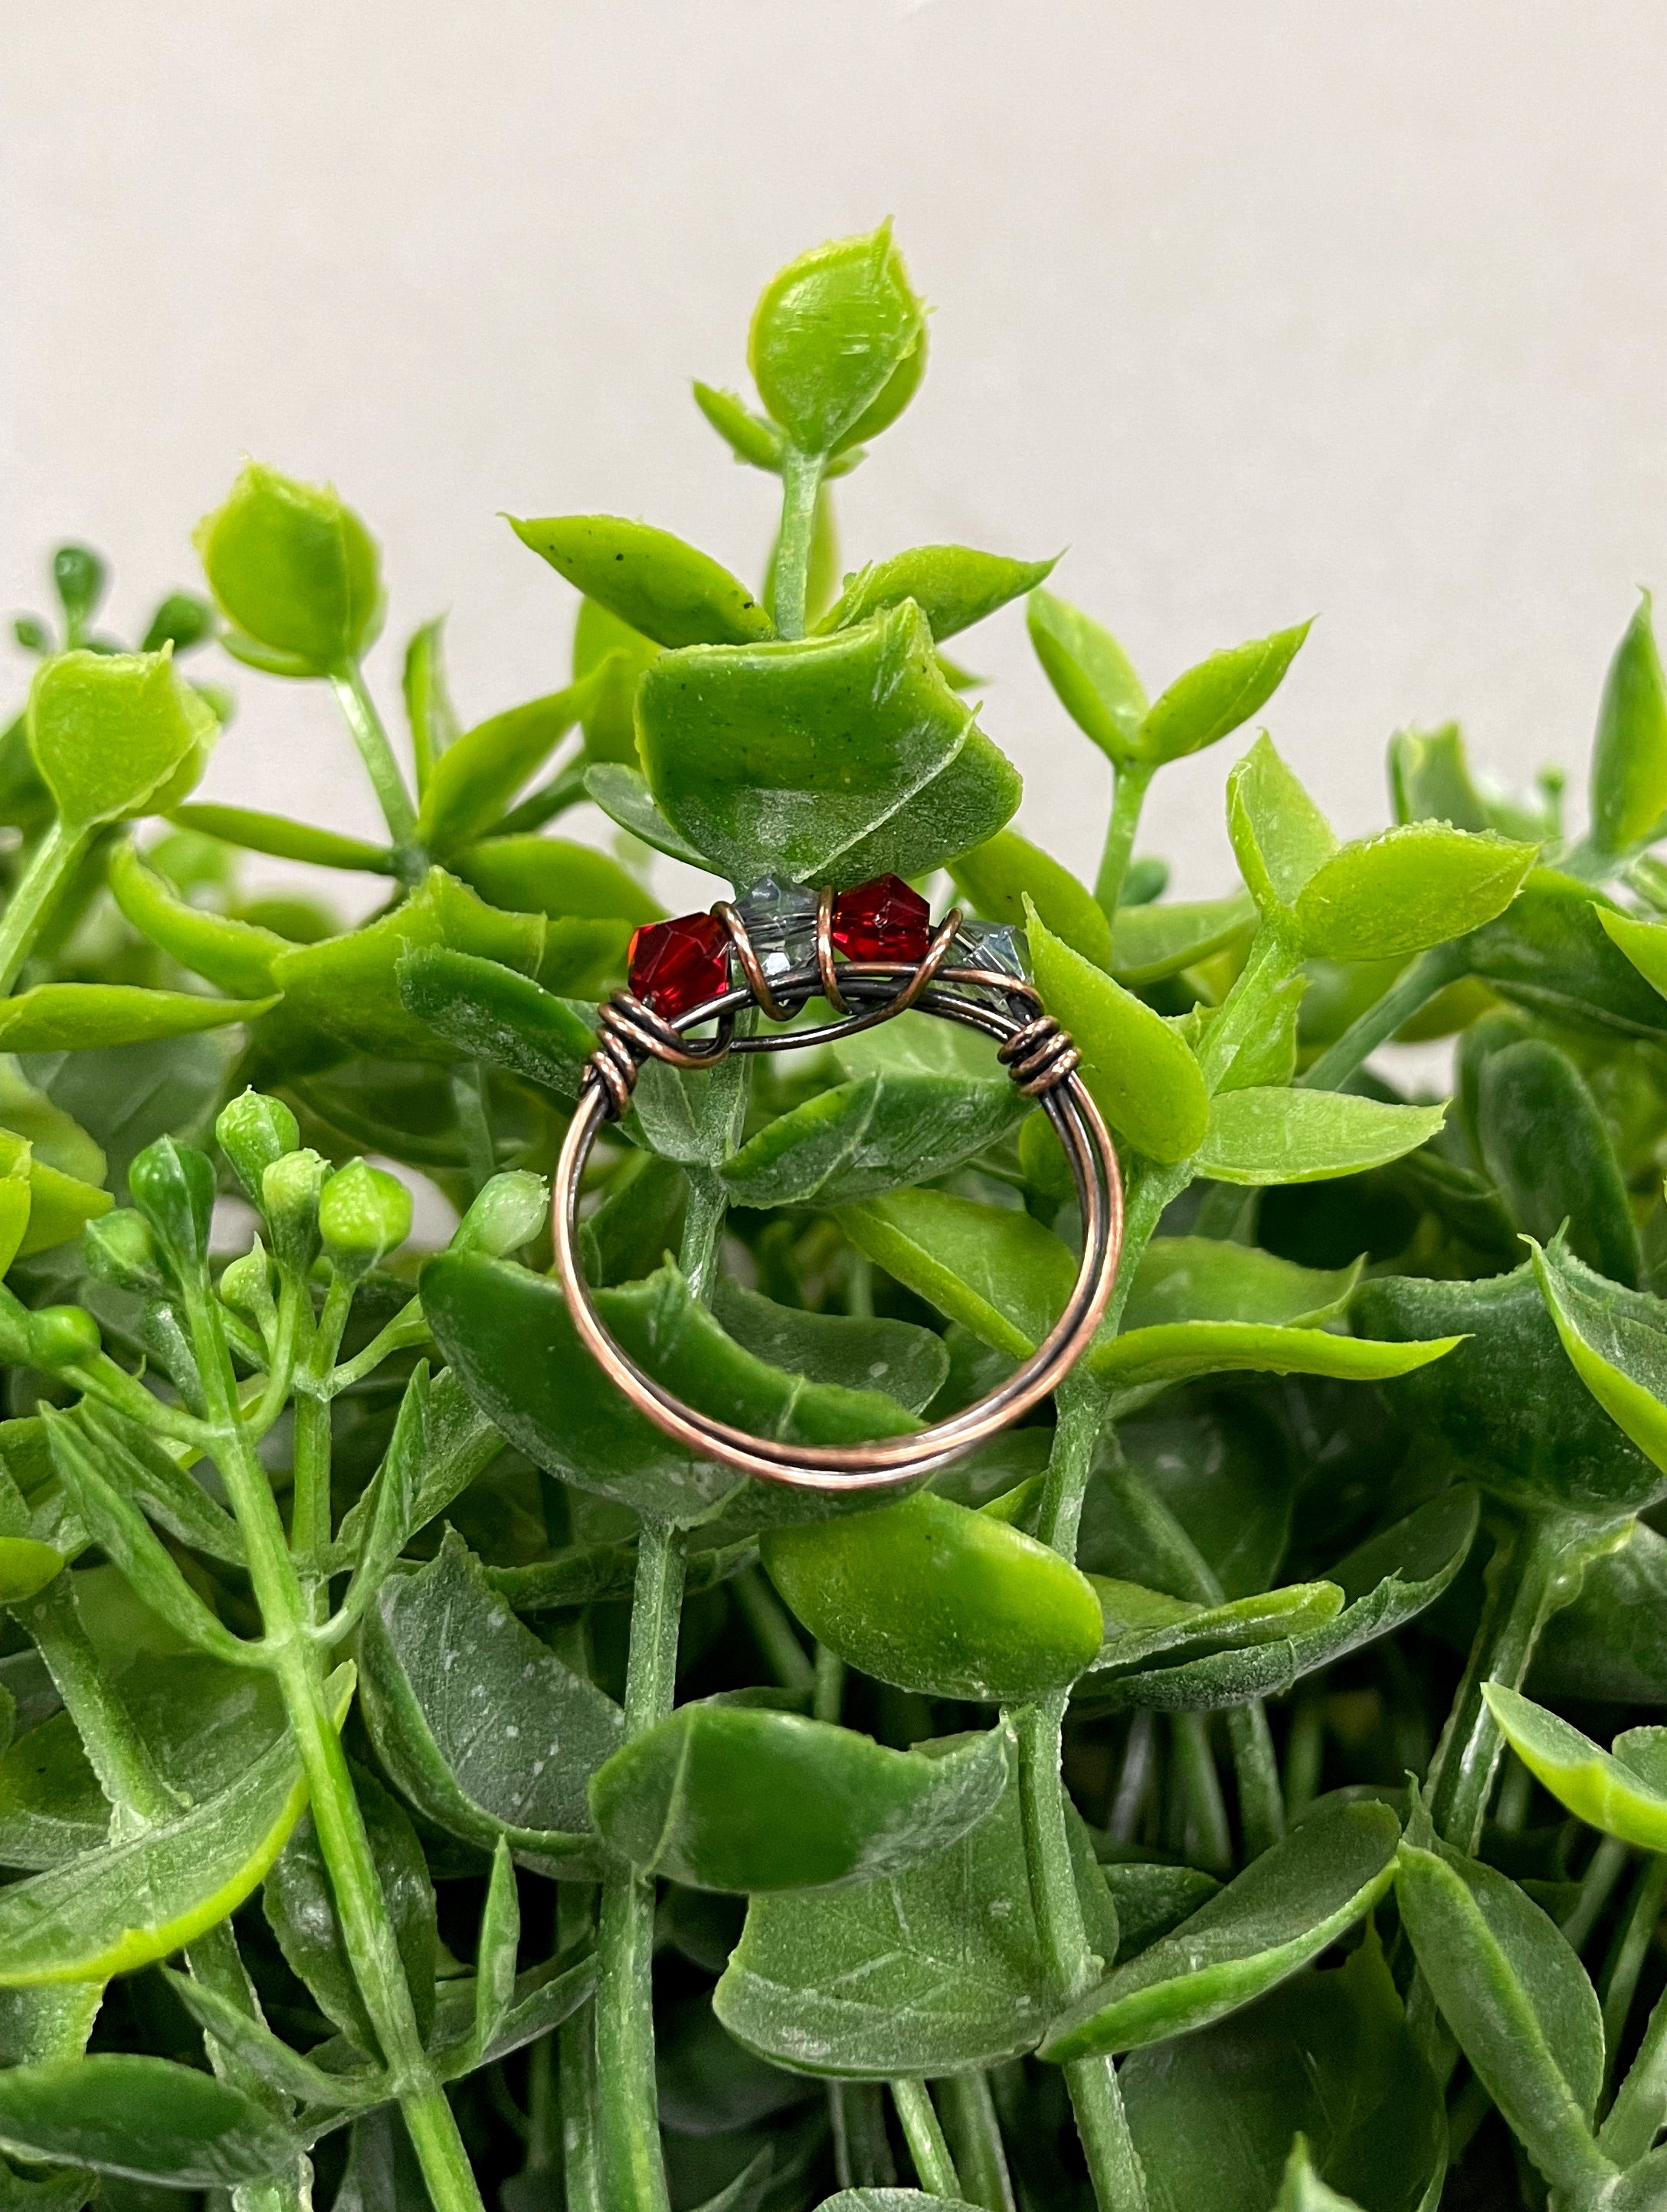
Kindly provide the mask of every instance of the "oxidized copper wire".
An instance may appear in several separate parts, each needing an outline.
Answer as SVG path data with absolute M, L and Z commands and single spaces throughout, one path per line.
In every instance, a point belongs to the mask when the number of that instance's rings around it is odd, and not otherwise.
M 960 915 L 946 917 L 920 963 L 843 962 L 834 981 L 828 892 L 819 901 L 814 965 L 770 988 L 740 915 L 725 901 L 713 909 L 727 928 L 745 982 L 670 1021 L 624 991 L 600 1009 L 600 1036 L 557 1164 L 551 1215 L 557 1263 L 576 1331 L 606 1376 L 638 1411 L 688 1449 L 758 1479 L 835 1491 L 895 1484 L 942 1466 L 1008 1426 L 1055 1389 L 1093 1339 L 1110 1297 L 1122 1244 L 1122 1191 L 1116 1156 L 1103 1120 L 1078 1072 L 1080 1054 L 1028 981 L 992 970 L 946 967 Z M 797 1050 L 853 1034 L 911 1007 L 981 1030 L 997 1042 L 997 1056 L 1023 1094 L 1037 1099 L 1058 1133 L 1073 1171 L 1081 1215 L 1084 1251 L 1071 1297 L 1047 1338 L 995 1391 L 930 1429 L 851 1446 L 805 1446 L 750 1434 L 686 1406 L 624 1354 L 596 1315 L 577 1255 L 577 1207 L 584 1164 L 602 1121 L 624 1112 L 642 1066 L 650 1055 L 685 1069 L 712 1066 L 730 1053 Z M 773 1021 L 786 1020 L 818 991 L 845 1018 L 835 1023 L 772 1035 L 734 1035 L 736 1013 L 755 1004 Z M 1023 1018 L 956 990 L 992 990 L 1033 1012 Z M 686 1046 L 682 1034 L 712 1020 L 718 1025 L 709 1042 Z

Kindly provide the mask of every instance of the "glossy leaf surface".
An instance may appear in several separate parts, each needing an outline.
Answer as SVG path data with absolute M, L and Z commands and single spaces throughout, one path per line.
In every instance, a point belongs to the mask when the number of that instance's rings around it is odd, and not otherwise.
M 1502 1683 L 1484 1684 L 1483 1697 L 1517 1754 L 1557 1800 L 1589 1825 L 1651 1852 L 1667 1849 L 1667 1732 L 1652 1727 L 1623 1731 L 1609 1753 L 1571 1724 Z
M 873 435 L 891 421 L 914 386 L 905 377 L 912 357 L 924 351 L 924 317 L 886 223 L 866 235 L 830 242 L 799 257 L 770 280 L 755 309 L 748 343 L 748 362 L 766 410 L 800 448 L 812 454 L 831 453 L 843 443 Z
M 1458 937 L 1493 920 L 1510 904 L 1537 855 L 1535 845 L 1462 831 L 1441 823 L 1417 823 L 1389 830 L 1376 837 L 1346 846 L 1320 864 L 1304 882 L 1294 901 L 1294 924 L 1305 955 L 1350 961 L 1402 957 Z
M 1652 596 L 1645 592 L 1609 666 L 1600 702 L 1591 766 L 1591 816 L 1592 840 L 1603 850 L 1615 854 L 1655 837 L 1667 812 L 1667 686 L 1653 630 Z
M 27 2157 L 66 2160 L 106 2173 L 185 2189 L 224 2187 L 257 2180 L 294 2161 L 298 2139 L 260 2106 L 210 2075 L 156 2057 L 103 2052 L 82 2060 L 57 2061 L 0 2071 L 0 2146 Z
M 1014 925 L 1025 925 L 1027 898 L 1053 934 L 1098 968 L 1110 965 L 1110 930 L 1102 910 L 1086 888 L 1060 864 L 1016 831 L 1008 830 L 954 860 L 949 870 L 958 890 L 978 915 Z
M 871 564 L 848 579 L 837 601 L 815 626 L 818 634 L 847 628 L 906 599 L 913 601 L 925 616 L 936 641 L 958 634 L 1041 583 L 1055 565 L 1053 562 L 1026 562 L 953 544 L 918 547 Z
M 749 589 L 714 560 L 667 532 L 611 515 L 589 515 L 525 520 L 511 518 L 511 526 L 523 543 L 550 562 L 564 579 L 636 632 L 666 648 L 717 644 L 742 645 L 774 635 L 769 616 Z
M 1133 758 L 1135 739 L 1147 710 L 1147 696 L 1125 652 L 1108 631 L 1068 603 L 1040 588 L 1031 594 L 1027 608 L 1027 623 L 1031 645 L 1060 701 L 1080 729 L 1114 761 Z
M 1446 1109 L 1396 1105 L 1351 1093 L 1255 1086 L 1219 1093 L 1209 1103 L 1208 1131 L 1197 1148 L 1197 1170 L 1219 1181 L 1251 1186 L 1310 1182 L 1357 1173 L 1401 1157 L 1428 1141 L 1442 1127 Z

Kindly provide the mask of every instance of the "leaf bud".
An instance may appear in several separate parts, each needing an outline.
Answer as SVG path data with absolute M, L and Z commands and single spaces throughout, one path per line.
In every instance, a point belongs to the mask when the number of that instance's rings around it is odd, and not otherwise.
M 259 1206 L 263 1200 L 263 1178 L 267 1169 L 300 1146 L 300 1131 L 295 1115 L 280 1101 L 250 1089 L 234 1099 L 222 1110 L 216 1122 L 216 1136 L 246 1195 Z
M 41 664 L 31 688 L 26 723 L 30 751 L 66 825 L 76 830 L 167 809 L 184 799 L 199 779 L 221 726 L 210 706 L 173 672 L 171 647 L 152 654 L 105 653 L 86 649 L 64 653 Z
M 925 363 L 925 326 L 923 305 L 913 291 L 886 222 L 869 235 L 830 242 L 800 257 L 773 277 L 757 305 L 749 339 L 749 364 L 767 411 L 802 451 L 825 455 L 876 434 L 895 419 L 916 390 Z
M 197 594 L 178 591 L 167 596 L 155 608 L 140 649 L 148 653 L 160 650 L 170 642 L 177 653 L 186 653 L 211 637 L 216 623 L 211 605 Z
M 289 1152 L 265 1169 L 261 1177 L 260 1205 L 272 1237 L 274 1255 L 280 1267 L 295 1273 L 307 1272 L 318 1249 L 318 1213 L 319 1193 L 328 1166 L 323 1158 L 311 1148 Z
M 181 1277 L 200 1266 L 206 1255 L 216 1191 L 214 1170 L 207 1155 L 167 1135 L 145 1148 L 129 1166 L 128 1182 L 134 1202 L 155 1231 L 163 1257 Z
M 49 1371 L 95 1357 L 102 1346 L 98 1323 L 83 1309 L 68 1304 L 38 1309 L 28 1316 L 27 1335 L 31 1364 Z
M 518 1170 L 498 1174 L 486 1182 L 465 1214 L 450 1240 L 450 1250 L 476 1252 L 502 1258 L 528 1244 L 542 1230 L 549 1210 L 549 1191 L 545 1177 Z
M 82 1255 L 90 1274 L 117 1287 L 146 1296 L 156 1296 L 167 1289 L 154 1234 L 146 1218 L 134 1206 L 117 1210 L 88 1224 L 82 1233 Z
M 52 637 L 45 625 L 36 617 L 30 616 L 19 616 L 13 622 L 13 635 L 18 645 L 26 651 L 40 656 L 49 653 L 52 647 Z
M 383 608 L 379 550 L 366 527 L 331 488 L 304 484 L 252 462 L 246 464 L 223 505 L 200 524 L 194 538 L 213 595 L 234 630 L 223 642 L 237 657 L 274 673 L 300 678 L 324 677 L 344 669 L 368 647 L 380 628 Z
M 258 1237 L 250 1251 L 228 1263 L 221 1274 L 219 1287 L 222 1300 L 231 1310 L 259 1323 L 264 1323 L 273 1311 L 270 1261 L 264 1245 Z
M 398 1248 L 411 1232 L 413 1205 L 409 1189 L 398 1177 L 356 1159 L 331 1176 L 323 1187 L 319 1206 L 319 1227 L 325 1255 L 338 1273 L 354 1279 L 368 1271 L 386 1253 Z
M 71 544 L 60 546 L 53 556 L 52 568 L 53 582 L 64 612 L 70 643 L 79 643 L 107 585 L 107 569 L 102 559 L 89 548 Z

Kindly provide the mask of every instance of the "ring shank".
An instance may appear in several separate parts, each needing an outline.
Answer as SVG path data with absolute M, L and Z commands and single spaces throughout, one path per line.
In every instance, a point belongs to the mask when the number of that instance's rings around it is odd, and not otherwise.
M 761 1480 L 837 1492 L 891 1485 L 946 1465 L 1011 1425 L 1052 1391 L 1092 1341 L 1109 1303 L 1122 1242 L 1122 1195 L 1116 1157 L 1103 1118 L 1074 1068 L 1041 1097 L 1071 1165 L 1082 1217 L 1084 1250 L 1071 1297 L 1047 1337 L 996 1389 L 945 1421 L 916 1431 L 852 1445 L 800 1444 L 754 1436 L 685 1405 L 629 1358 L 609 1334 L 596 1311 L 578 1259 L 578 1198 L 585 1162 L 608 1109 L 608 1094 L 595 1082 L 583 1091 L 563 1144 L 556 1178 L 551 1223 L 557 1265 L 576 1331 L 608 1378 L 655 1426 L 696 1453 Z M 1012 980 L 969 970 L 948 970 L 928 981 L 915 997 L 922 1011 L 977 1028 L 1005 1043 L 1026 1026 L 992 1005 L 958 996 L 947 985 L 979 982 L 1012 989 Z M 734 1039 L 732 1050 L 778 1051 L 804 1048 L 884 1016 L 885 1009 L 828 1027 Z M 851 997 L 890 999 L 895 979 L 916 971 L 880 962 L 843 964 L 840 976 Z M 693 1010 L 676 1024 L 680 1031 L 719 1017 L 751 994 L 733 992 Z

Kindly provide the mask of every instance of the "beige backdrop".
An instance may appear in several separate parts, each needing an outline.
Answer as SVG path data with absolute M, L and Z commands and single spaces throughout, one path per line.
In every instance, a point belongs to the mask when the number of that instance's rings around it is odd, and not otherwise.
M 160 587 L 193 578 L 187 533 L 249 450 L 296 474 L 333 477 L 384 539 L 393 609 L 372 678 L 392 700 L 398 641 L 423 617 L 448 608 L 454 688 L 479 715 L 562 679 L 572 602 L 496 515 L 605 507 L 654 520 L 756 571 L 770 526 L 769 482 L 732 465 L 686 398 L 689 375 L 738 382 L 750 304 L 762 279 L 800 246 L 893 215 L 916 283 L 935 305 L 932 371 L 921 399 L 842 495 L 848 560 L 945 538 L 1028 556 L 1069 545 L 1057 586 L 1116 629 L 1154 688 L 1205 650 L 1317 612 L 1323 617 L 1268 720 L 1342 826 L 1380 821 L 1382 745 L 1396 723 L 1463 715 L 1482 763 L 1504 776 L 1583 755 L 1604 661 L 1640 583 L 1667 580 L 1665 290 L 1667 19 L 1658 0 L 9 0 L 3 40 L 4 607 L 42 604 L 41 555 L 60 534 L 87 536 L 118 563 L 112 623 L 130 629 Z M 1026 772 L 1025 825 L 1089 872 L 1098 840 L 1104 769 L 1052 705 L 1010 611 L 968 643 L 990 684 L 985 724 Z M 243 708 L 206 790 L 357 828 L 370 807 L 321 692 L 240 675 Z M 1147 837 L 1201 890 L 1225 877 L 1218 757 L 1161 784 Z

